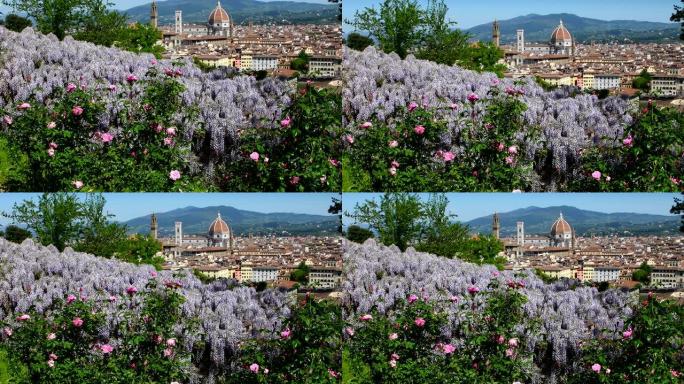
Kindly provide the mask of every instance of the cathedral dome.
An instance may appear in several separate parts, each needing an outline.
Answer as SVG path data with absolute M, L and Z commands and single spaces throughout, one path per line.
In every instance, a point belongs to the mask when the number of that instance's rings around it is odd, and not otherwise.
M 572 236 L 572 228 L 568 222 L 564 219 L 562 213 L 561 213 L 559 218 L 554 222 L 551 228 L 551 232 L 550 233 L 552 237 L 563 236 Z
M 211 224 L 208 231 L 209 236 L 220 235 L 230 235 L 230 229 L 228 225 L 221 217 L 219 212 L 217 217 Z
M 572 42 L 572 36 L 568 30 L 563 24 L 562 19 L 559 25 L 553 32 L 551 36 L 551 43 L 553 44 L 565 42 Z
M 208 23 L 211 25 L 215 25 L 219 24 L 228 23 L 230 22 L 230 17 L 227 11 L 223 9 L 219 1 L 215 9 L 211 13 L 209 17 Z

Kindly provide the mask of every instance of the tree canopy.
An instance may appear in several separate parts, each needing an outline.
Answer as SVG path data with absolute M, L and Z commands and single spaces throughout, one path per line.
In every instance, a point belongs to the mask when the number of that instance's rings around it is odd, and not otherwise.
M 16 32 L 20 32 L 27 27 L 30 27 L 34 24 L 28 19 L 15 14 L 8 14 L 4 20 L 4 26 L 8 29 Z
M 350 48 L 355 50 L 362 51 L 369 46 L 373 45 L 373 40 L 369 37 L 361 34 L 357 32 L 352 32 L 347 36 L 346 41 L 346 45 Z

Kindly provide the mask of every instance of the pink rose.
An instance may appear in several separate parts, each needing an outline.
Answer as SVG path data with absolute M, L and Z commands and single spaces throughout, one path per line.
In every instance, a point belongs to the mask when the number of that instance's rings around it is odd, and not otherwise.
M 165 350 L 164 348 L 163 355 L 165 357 L 171 357 L 173 354 L 173 350 L 170 348 L 166 348 Z
M 467 98 L 471 103 L 475 103 L 478 99 L 479 101 L 479 96 L 477 94 L 473 93 L 470 93 Z
M 288 115 L 285 119 L 281 120 L 281 127 L 287 127 L 291 125 L 291 119 Z
M 330 376 L 334 378 L 338 378 L 339 377 L 339 373 L 331 369 L 328 369 L 328 372 Z
M 171 137 L 166 137 L 165 139 L 164 137 L 163 143 L 167 146 L 172 147 L 174 144 L 174 139 Z
M 11 125 L 13 122 L 13 120 L 11 116 L 6 115 L 3 118 L 3 120 L 7 125 Z
M 466 290 L 472 295 L 474 295 L 480 291 L 481 290 L 477 287 L 475 286 L 471 286 Z
M 349 144 L 353 144 L 354 142 L 354 137 L 351 135 L 346 135 L 344 136 L 344 140 L 346 140 Z
M 3 330 L 3 332 L 7 337 L 11 337 L 13 333 L 12 329 L 8 327 L 6 327 Z
M 424 326 L 426 321 L 421 317 L 417 317 L 414 322 L 416 326 L 421 327 L 423 327 Z
M 174 127 L 170 127 L 166 129 L 166 131 L 167 135 L 171 136 L 175 136 L 176 134 L 176 129 Z
M 176 339 L 172 338 L 168 339 L 167 338 L 166 345 L 170 347 L 175 347 L 176 345 Z
M 77 87 L 76 85 L 72 83 L 68 83 L 66 89 L 67 93 L 71 93 L 77 89 Z
M 458 108 L 458 104 L 454 103 L 453 102 L 450 106 L 450 107 L 452 110 L 456 110 Z
M 447 162 L 453 161 L 455 158 L 455 154 L 449 151 L 443 153 L 443 159 Z
M 513 357 L 514 353 L 514 350 L 511 348 L 507 348 L 509 349 L 506 349 L 505 353 L 506 357 Z
M 390 357 L 391 357 L 392 360 L 399 360 L 400 358 L 398 354 L 394 353 L 392 353 Z
M 389 335 L 389 340 L 394 340 L 398 339 L 398 335 L 397 333 L 393 333 Z
M 103 353 L 104 354 L 108 354 L 112 352 L 114 348 L 110 345 L 109 344 L 105 344 L 101 346 L 100 349 Z
M 52 340 L 56 339 L 56 334 L 54 333 L 50 333 L 49 335 L 48 333 L 47 340 Z
M 408 302 L 411 304 L 418 300 L 418 297 L 416 295 L 412 294 L 408 296 Z
M 633 336 L 633 332 L 632 328 L 628 328 L 627 330 L 623 332 L 623 338 L 625 339 L 629 339 Z
M 456 349 L 456 347 L 450 344 L 445 344 L 442 349 L 445 354 L 449 354 L 453 353 Z
M 56 149 L 58 148 L 58 144 L 57 144 L 54 142 L 50 142 L 49 144 L 49 148 Z
M 499 143 L 497 146 L 497 150 L 500 152 L 504 151 L 505 147 L 503 143 Z
M 101 141 L 104 143 L 107 143 L 112 141 L 114 136 L 111 134 L 107 132 L 100 134 Z
M 338 167 L 340 165 L 340 161 L 335 159 L 329 159 L 330 164 L 335 167 Z
M 76 300 L 76 297 L 73 295 L 68 295 L 67 300 L 67 304 L 70 304 Z
M 54 368 L 55 363 L 54 360 L 49 360 L 48 359 L 47 364 L 50 368 Z
M 254 363 L 250 365 L 250 371 L 251 371 L 256 374 L 257 373 L 259 372 L 259 368 L 260 368 L 258 364 L 256 363 Z
M 25 102 L 21 104 L 16 108 L 20 110 L 25 110 L 31 108 L 31 106 L 30 104 Z
M 511 338 L 510 340 L 509 338 L 508 345 L 511 347 L 518 347 L 518 340 L 515 338 Z
M 108 87 L 108 88 L 111 92 L 115 92 L 117 89 L 116 85 L 110 84 Z
M 345 329 L 345 333 L 350 336 L 354 336 L 355 332 L 353 328 L 349 327 L 346 327 Z
M 368 314 L 365 314 L 363 315 L 359 318 L 361 321 L 369 321 L 373 319 L 372 315 Z
M 504 344 L 505 340 L 504 336 L 500 335 L 499 335 L 496 340 L 499 345 L 500 343 L 500 345 Z
M 287 328 L 281 332 L 281 338 L 286 339 L 288 339 L 289 338 L 291 334 L 291 330 L 288 328 Z
M 389 142 L 389 146 L 390 148 L 394 148 L 398 147 L 399 144 L 397 140 L 393 140 Z
M 624 140 L 623 138 L 623 145 L 627 147 L 631 147 L 633 144 L 633 138 L 630 133 Z
M 179 171 L 177 170 L 172 170 L 169 174 L 169 178 L 174 181 L 176 181 L 181 178 L 181 175 Z
M 396 360 L 391 360 L 390 359 L 389 364 L 392 368 L 396 368 L 397 362 Z
M 389 171 L 390 175 L 395 176 L 396 176 L 397 172 L 397 168 L 392 167 L 388 169 L 390 170 Z
M 47 152 L 50 157 L 54 157 L 55 153 L 55 150 L 52 148 L 51 148 L 47 150 Z
M 52 121 L 48 123 L 47 126 L 48 129 L 54 129 L 56 126 L 56 122 Z
M 408 106 L 408 108 L 409 112 L 413 112 L 414 110 L 418 108 L 418 104 L 414 102 L 410 102 Z
M 602 175 L 600 171 L 596 170 L 591 175 L 595 180 L 600 181 Z
M 360 126 L 360 128 L 365 129 L 371 128 L 372 127 L 372 123 L 367 121 L 367 122 L 362 123 Z
M 400 166 L 400 164 L 395 160 L 394 159 L 391 163 L 391 167 L 394 168 L 399 168 Z
M 131 74 L 126 77 L 127 82 L 132 83 L 136 82 L 138 79 L 135 75 Z
M 76 327 L 80 327 L 82 326 L 84 322 L 80 317 L 77 317 L 72 320 L 72 324 Z
M 75 189 L 80 189 L 82 188 L 84 184 L 83 182 L 79 180 L 76 180 L 72 182 L 72 186 L 73 185 Z
M 514 155 L 518 153 L 518 150 L 516 146 L 515 145 L 508 147 L 508 153 Z
M 597 372 L 595 373 L 600 373 L 601 369 L 601 365 L 597 363 L 596 363 L 591 366 L 592 371 Z
M 421 125 L 417 125 L 414 129 L 414 132 L 419 135 L 423 135 L 425 131 L 425 127 Z
M 250 157 L 250 159 L 256 162 L 258 161 L 260 156 L 258 152 L 252 152 L 249 157 Z
M 139 291 L 137 289 L 135 286 L 130 286 L 126 289 L 126 293 L 132 296 Z

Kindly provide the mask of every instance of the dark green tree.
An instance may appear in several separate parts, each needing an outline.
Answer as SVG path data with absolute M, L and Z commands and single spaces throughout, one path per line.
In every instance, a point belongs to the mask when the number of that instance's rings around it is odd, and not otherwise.
M 91 42 L 95 44 L 109 47 L 121 39 L 124 31 L 128 28 L 127 23 L 127 16 L 116 11 L 107 9 L 107 4 L 102 3 L 94 5 L 88 16 L 83 19 L 79 28 L 72 31 L 74 39 Z
M 2 4 L 11 7 L 17 11 L 22 12 L 35 21 L 39 31 L 46 34 L 54 33 L 61 41 L 69 31 L 69 33 L 81 31 L 84 25 L 104 7 L 111 5 L 101 0 L 2 0 Z
M 290 65 L 290 69 L 296 70 L 301 72 L 303 73 L 307 73 L 308 71 L 309 66 L 310 56 L 306 54 L 306 52 L 302 50 L 299 54 L 297 58 L 293 59 Z
M 157 59 L 160 59 L 164 51 L 164 47 L 156 43 L 163 38 L 162 32 L 150 25 L 137 23 L 123 28 L 117 40 L 114 44 L 117 47 L 129 51 L 137 53 L 149 53 L 154 54 Z
M 491 42 L 486 43 L 478 42 L 477 44 L 465 48 L 462 52 L 461 58 L 457 63 L 462 67 L 480 72 L 492 72 L 496 73 L 498 77 L 503 78 L 505 72 L 507 67 L 499 62 L 504 56 L 504 51 Z
M 16 243 L 21 243 L 27 238 L 31 237 L 31 232 L 25 229 L 15 225 L 8 225 L 5 229 L 2 235 L 6 240 Z
M 635 77 L 632 84 L 633 88 L 639 89 L 643 91 L 648 91 L 650 87 L 650 83 L 652 78 L 651 74 L 646 71 L 646 69 L 644 69 L 640 72 L 639 76 Z
M 680 22 L 681 24 L 681 30 L 680 39 L 684 40 L 684 7 L 674 5 L 675 10 L 670 20 L 674 22 Z M 682 3 L 684 3 L 684 0 L 682 0 Z
M 8 14 L 5 18 L 4 23 L 5 27 L 10 30 L 17 32 L 23 31 L 26 27 L 30 27 L 34 24 L 28 19 L 15 14 Z
M 416 0 L 383 0 L 378 9 L 371 7 L 355 13 L 353 21 L 347 21 L 358 30 L 368 32 L 370 37 L 377 41 L 381 50 L 387 53 L 394 52 L 404 59 L 407 54 L 418 46 L 423 38 L 424 12 Z
M 302 261 L 294 271 L 290 275 L 290 280 L 295 281 L 302 284 L 308 284 L 310 268 L 306 263 Z
M 72 245 L 78 240 L 82 227 L 81 218 L 81 204 L 76 195 L 71 193 L 45 193 L 39 198 L 37 203 L 32 200 L 26 200 L 19 204 L 15 204 L 11 213 L 4 215 L 17 223 L 24 224 L 31 232 L 35 233 L 37 240 L 44 245 L 52 244 L 61 251 L 68 245 Z
M 352 225 L 347 229 L 346 238 L 349 240 L 358 243 L 362 243 L 366 240 L 370 238 L 374 237 L 373 232 L 365 228 L 363 228 L 357 225 Z
M 116 258 L 125 261 L 136 264 L 147 264 L 152 265 L 158 270 L 160 270 L 164 262 L 164 258 L 157 255 L 163 248 L 162 243 L 148 235 L 137 234 L 122 241 L 122 245 L 116 254 Z
M 681 199 L 675 198 L 675 203 L 670 212 L 673 214 L 682 215 L 682 219 L 680 229 L 681 232 L 684 232 L 684 199 Z
M 367 224 L 378 235 L 381 242 L 386 245 L 394 244 L 399 247 L 402 251 L 417 240 L 422 228 L 422 203 L 417 195 L 405 193 L 387 193 L 381 197 L 379 205 L 375 200 L 369 200 L 362 204 L 355 206 L 353 214 L 347 214 L 358 222 Z
M 468 49 L 468 39 L 471 37 L 466 33 L 455 28 L 455 22 L 451 22 L 447 20 L 447 15 L 448 9 L 443 0 L 434 0 L 429 2 L 427 9 L 423 11 L 422 33 L 422 37 L 416 57 L 420 59 L 430 60 L 441 64 L 452 65 L 461 59 Z
M 642 263 L 638 269 L 633 272 L 632 276 L 632 280 L 634 280 L 642 283 L 647 285 L 650 284 L 650 275 L 652 271 L 652 269 L 646 262 L 642 262 Z
M 74 245 L 75 250 L 103 257 L 111 257 L 119 251 L 126 240 L 126 227 L 116 223 L 110 222 L 111 215 L 106 213 L 104 209 L 106 202 L 102 195 L 89 195 L 86 200 L 80 203 L 80 215 L 78 219 L 81 224 L 81 232 L 77 241 Z
M 373 40 L 369 37 L 361 34 L 357 32 L 352 32 L 347 36 L 346 43 L 347 47 L 355 50 L 362 51 L 369 46 L 373 45 Z

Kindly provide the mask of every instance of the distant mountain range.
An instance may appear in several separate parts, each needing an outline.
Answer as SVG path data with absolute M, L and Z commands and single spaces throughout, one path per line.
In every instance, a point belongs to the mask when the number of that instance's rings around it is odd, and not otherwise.
M 516 234 L 516 222 L 521 221 L 525 222 L 525 234 L 548 234 L 553 223 L 562 212 L 564 219 L 574 228 L 577 236 L 606 235 L 657 235 L 678 234 L 680 217 L 672 215 L 661 215 L 630 213 L 606 213 L 584 210 L 569 206 L 538 207 L 533 206 L 504 213 L 499 213 L 500 221 L 500 230 L 501 236 L 510 236 Z M 485 216 L 464 223 L 469 225 L 473 233 L 491 233 L 492 221 L 492 216 Z
M 545 15 L 531 14 L 506 20 L 499 20 L 501 39 L 502 44 L 512 43 L 516 41 L 516 29 L 525 29 L 525 41 L 530 42 L 546 42 L 550 40 L 550 36 L 561 20 L 576 40 L 583 43 L 594 41 L 599 42 L 617 41 L 622 42 L 628 41 L 637 42 L 678 42 L 680 24 L 674 23 L 652 22 L 628 20 L 613 20 L 609 21 L 582 17 L 572 14 L 563 13 Z M 487 23 L 470 28 L 466 31 L 472 34 L 475 40 L 492 41 L 492 23 Z
M 241 24 L 250 21 L 257 23 L 300 24 L 316 24 L 337 23 L 338 6 L 333 4 L 319 4 L 291 1 L 278 1 L 266 2 L 251 0 L 223 0 L 220 5 L 227 10 L 233 19 L 235 24 Z M 160 24 L 171 24 L 175 22 L 175 10 L 183 10 L 183 22 L 188 23 L 206 23 L 211 12 L 217 5 L 217 0 L 169 0 L 157 2 Z M 144 5 L 134 7 L 125 11 L 132 21 L 148 22 L 150 18 L 151 2 Z
M 268 235 L 272 234 L 281 235 L 338 235 L 338 216 L 331 216 L 288 213 L 262 213 L 242 210 L 227 206 L 194 207 L 191 206 L 156 214 L 159 226 L 158 231 L 160 236 L 170 236 L 174 234 L 176 221 L 182 221 L 184 234 L 206 234 L 211 222 L 217 217 L 217 213 L 221 212 L 221 217 L 230 225 L 236 235 Z M 130 233 L 149 233 L 150 221 L 150 216 L 146 215 L 126 221 L 122 224 L 127 225 Z

